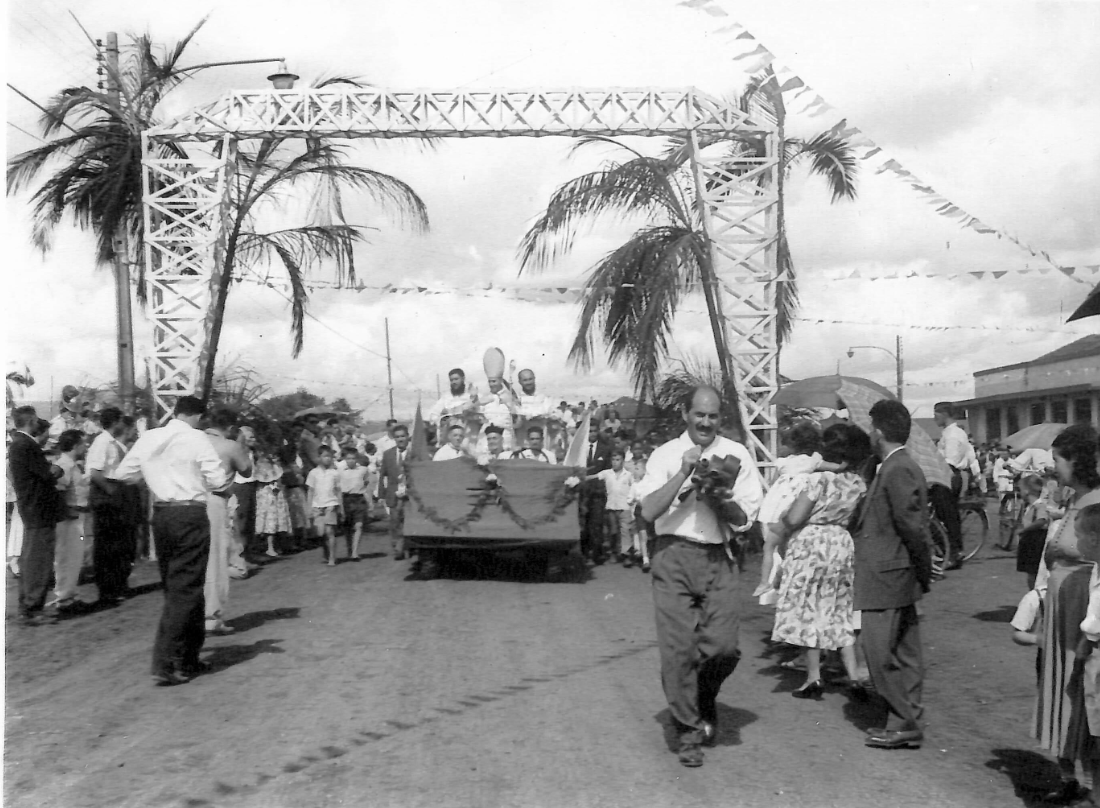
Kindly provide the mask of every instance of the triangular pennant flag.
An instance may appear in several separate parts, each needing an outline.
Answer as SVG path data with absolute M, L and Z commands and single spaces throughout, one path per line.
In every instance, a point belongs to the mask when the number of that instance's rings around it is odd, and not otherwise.
M 875 146 L 875 147 L 863 155 L 861 159 L 866 160 L 882 151 L 881 147 Z
M 755 40 L 754 36 L 748 31 L 746 30 L 738 35 L 735 39 L 742 40 Z
M 740 61 L 740 60 L 765 54 L 770 52 L 763 45 L 759 45 L 751 51 L 739 54 L 733 57 L 733 61 Z
M 712 0 L 684 0 L 676 5 L 694 9 L 702 7 L 714 1 Z
M 780 86 L 780 92 L 786 92 L 795 89 L 805 87 L 804 82 L 798 76 L 792 77 L 794 78 L 789 79 Z
M 734 22 L 713 31 L 716 34 L 722 34 L 731 33 L 744 27 L 738 22 Z
M 719 7 L 715 6 L 707 6 L 702 8 L 703 11 L 708 14 L 715 17 L 727 17 L 728 13 Z

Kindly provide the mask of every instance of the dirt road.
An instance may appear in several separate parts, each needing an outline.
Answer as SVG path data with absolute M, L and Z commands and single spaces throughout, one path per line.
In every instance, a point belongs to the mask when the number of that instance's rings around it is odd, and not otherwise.
M 232 588 L 233 636 L 208 640 L 206 653 L 215 671 L 177 688 L 155 688 L 147 675 L 151 643 L 161 604 L 152 566 L 144 562 L 133 579 L 147 591 L 117 607 L 29 630 L 8 622 L 5 806 L 72 808 L 311 808 L 315 806 L 631 806 L 839 806 L 1014 806 L 1031 804 L 1028 789 L 1052 785 L 1056 770 L 1027 737 L 1034 686 L 1034 652 L 1012 645 L 1007 621 L 1025 585 L 1012 560 L 991 552 L 937 585 L 923 604 L 929 728 L 923 750 L 891 752 L 864 748 L 863 732 L 878 716 L 833 687 L 821 702 L 803 702 L 787 695 L 802 679 L 775 664 L 789 653 L 767 645 L 771 613 L 750 603 L 756 565 L 744 572 L 743 662 L 720 693 L 720 740 L 701 769 L 685 770 L 672 752 L 659 676 L 648 575 L 610 565 L 594 569 L 586 580 L 534 581 L 516 564 L 458 568 L 436 582 L 406 580 L 407 565 L 384 556 L 385 538 L 371 534 L 363 561 L 325 568 L 317 550 L 277 560 Z M 8 580 L 8 609 L 12 614 L 14 581 Z

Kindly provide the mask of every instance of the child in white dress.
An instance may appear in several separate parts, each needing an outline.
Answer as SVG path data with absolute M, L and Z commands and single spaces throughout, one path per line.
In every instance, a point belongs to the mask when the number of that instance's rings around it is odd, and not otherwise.
M 816 471 L 840 469 L 838 465 L 824 462 L 820 453 L 821 431 L 817 424 L 811 421 L 801 421 L 789 428 L 782 436 L 783 450 L 787 453 L 777 461 L 778 476 L 766 494 L 760 508 L 758 519 L 763 529 L 764 541 L 760 583 L 753 594 L 761 605 L 773 605 L 778 597 L 778 581 L 781 559 L 777 551 L 780 542 L 781 520 L 800 493 L 810 473 Z

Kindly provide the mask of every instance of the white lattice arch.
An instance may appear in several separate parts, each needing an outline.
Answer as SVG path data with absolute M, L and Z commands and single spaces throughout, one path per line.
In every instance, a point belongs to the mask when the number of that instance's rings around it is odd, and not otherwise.
M 775 259 L 778 153 L 773 125 L 755 123 L 742 111 L 694 89 L 543 89 L 484 91 L 362 89 L 338 86 L 324 89 L 232 91 L 217 102 L 145 132 L 144 189 L 147 266 L 155 325 L 151 363 L 154 396 L 160 413 L 169 411 L 175 397 L 194 392 L 208 346 L 211 290 L 222 256 L 227 177 L 238 140 L 276 136 L 320 136 L 341 138 L 615 136 L 676 136 L 688 141 L 701 211 L 722 293 L 720 298 L 747 440 L 765 468 L 775 462 L 777 438 L 773 396 L 777 389 L 776 284 L 787 280 L 777 276 Z M 737 174 L 724 170 L 719 159 L 698 146 L 702 138 L 708 145 L 746 137 L 766 138 L 766 157 L 740 161 Z M 154 156 L 154 143 L 223 141 L 220 159 L 165 159 Z

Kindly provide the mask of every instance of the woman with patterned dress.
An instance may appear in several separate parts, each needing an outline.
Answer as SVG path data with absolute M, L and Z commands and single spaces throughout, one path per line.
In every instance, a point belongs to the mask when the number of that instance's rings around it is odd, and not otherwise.
M 821 650 L 839 650 L 851 681 L 859 681 L 854 650 L 855 630 L 853 619 L 854 544 L 848 526 L 867 487 L 858 471 L 871 453 L 870 439 L 862 430 L 852 424 L 837 424 L 824 431 L 821 452 L 825 461 L 839 465 L 839 471 L 811 472 L 802 491 L 783 519 L 780 551 L 783 556 L 782 574 L 772 639 L 806 649 L 807 681 L 791 694 L 798 698 L 820 698 L 823 691 L 820 664 Z
M 1074 524 L 1078 511 L 1088 505 L 1100 503 L 1100 474 L 1097 467 L 1098 434 L 1090 425 L 1078 424 L 1065 429 L 1051 444 L 1058 481 L 1074 490 L 1062 521 L 1052 526 L 1036 586 L 1040 591 L 1044 584 L 1042 645 L 1038 695 L 1033 732 L 1041 746 L 1056 756 L 1063 781 L 1059 789 L 1044 797 L 1044 801 L 1068 804 L 1087 797 L 1087 792 L 1076 779 L 1075 762 L 1082 761 L 1085 775 L 1091 775 L 1099 751 L 1089 731 L 1085 713 L 1084 694 L 1080 687 L 1071 687 L 1077 644 L 1081 637 L 1080 625 L 1086 615 L 1093 564 L 1083 559 L 1079 549 Z
M 257 456 L 253 477 L 258 484 L 256 495 L 256 522 L 255 533 L 259 536 L 266 538 L 267 544 L 266 555 L 276 558 L 279 554 L 274 545 L 275 536 L 292 532 L 291 518 L 287 500 L 284 496 L 282 482 L 283 469 L 274 456 L 268 453 L 261 453 Z

